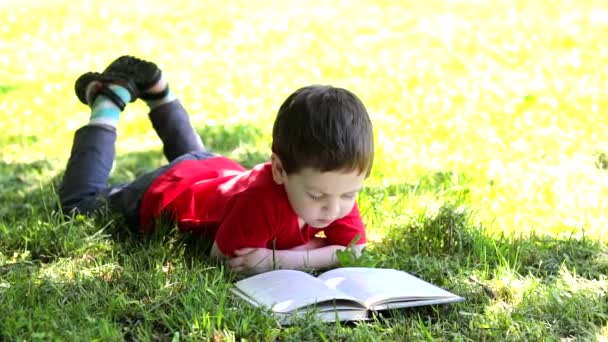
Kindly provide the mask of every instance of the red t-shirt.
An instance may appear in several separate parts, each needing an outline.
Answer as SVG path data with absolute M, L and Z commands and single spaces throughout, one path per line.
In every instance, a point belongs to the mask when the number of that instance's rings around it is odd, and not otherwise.
M 263 248 L 288 249 L 305 244 L 322 230 L 329 244 L 346 246 L 359 234 L 358 244 L 366 243 L 365 229 L 356 204 L 348 215 L 331 223 L 327 228 L 319 229 L 306 225 L 300 230 L 298 223 L 298 218 L 289 203 L 284 187 L 275 183 L 272 177 L 270 163 L 261 164 L 248 171 L 239 164 L 225 157 L 219 156 L 210 159 L 202 160 L 185 160 L 172 167 L 156 179 L 144 194 L 140 208 L 140 223 L 142 227 L 151 227 L 155 219 L 166 211 L 177 223 L 180 230 L 194 232 L 215 240 L 221 252 L 225 255 L 233 255 L 235 250 L 246 247 Z

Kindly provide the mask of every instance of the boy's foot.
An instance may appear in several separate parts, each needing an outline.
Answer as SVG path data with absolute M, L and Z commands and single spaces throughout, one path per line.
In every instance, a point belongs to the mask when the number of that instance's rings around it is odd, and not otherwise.
M 89 72 L 80 76 L 75 83 L 75 91 L 78 98 L 82 103 L 91 106 L 99 95 L 104 95 L 116 105 L 121 111 L 125 109 L 126 104 L 124 100 L 108 87 L 112 85 L 116 85 L 124 88 L 128 91 L 130 99 L 126 102 L 133 102 L 140 94 L 139 90 L 133 81 L 129 78 L 118 75 L 102 74 L 95 72 Z
M 140 98 L 144 100 L 150 100 L 161 99 L 167 95 L 168 89 L 166 82 L 162 78 L 162 72 L 155 63 L 147 61 L 128 55 L 124 55 L 112 62 L 103 72 L 104 75 L 115 75 L 128 78 L 134 82 L 138 89 L 140 94 Z

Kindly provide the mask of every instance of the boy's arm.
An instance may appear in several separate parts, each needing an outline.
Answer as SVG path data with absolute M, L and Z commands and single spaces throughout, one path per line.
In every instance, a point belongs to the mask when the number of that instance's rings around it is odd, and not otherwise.
M 319 248 L 327 246 L 327 238 L 313 237 L 307 243 L 290 249 L 291 250 L 310 250 Z
M 210 253 L 210 257 L 214 260 L 221 261 L 229 258 L 229 257 L 224 255 L 220 250 L 218 247 L 217 243 L 214 240 Z
M 276 251 L 278 254 L 277 258 L 278 260 L 277 265 L 279 268 L 292 269 L 318 269 L 333 266 L 337 264 L 337 257 L 336 252 L 339 250 L 344 250 L 348 247 L 337 245 L 330 245 L 314 249 L 306 250 L 290 250 Z M 353 245 L 352 248 L 358 258 L 359 257 L 365 245 L 366 244 Z
M 227 265 L 234 271 L 248 273 L 260 273 L 276 269 L 311 269 L 324 268 L 334 266 L 337 262 L 336 251 L 346 249 L 346 246 L 331 245 L 307 250 L 296 249 L 286 250 L 273 250 L 265 248 L 245 248 L 235 251 L 235 257 L 229 258 L 222 256 L 219 258 L 228 259 Z M 365 244 L 359 244 L 352 247 L 356 256 L 360 255 Z M 222 253 L 216 249 L 216 255 Z M 212 248 L 212 255 L 214 255 L 214 248 Z

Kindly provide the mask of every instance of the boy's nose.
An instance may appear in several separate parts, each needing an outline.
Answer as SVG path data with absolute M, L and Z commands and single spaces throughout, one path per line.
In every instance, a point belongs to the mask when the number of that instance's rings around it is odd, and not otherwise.
M 329 200 L 324 209 L 325 209 L 326 218 L 332 220 L 336 219 L 338 217 L 340 210 L 340 204 L 338 200 Z

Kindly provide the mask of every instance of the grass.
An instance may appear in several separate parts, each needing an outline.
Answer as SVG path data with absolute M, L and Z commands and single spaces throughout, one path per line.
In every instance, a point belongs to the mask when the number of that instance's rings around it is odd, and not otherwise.
M 608 127 L 606 102 L 608 5 L 595 1 L 400 1 L 304 2 L 243 1 L 169 2 L 110 1 L 102 5 L 90 2 L 22 1 L 19 6 L 0 0 L 0 250 L 0 340 L 282 340 L 608 340 L 608 246 L 605 228 L 608 224 Z M 250 166 L 267 159 L 272 121 L 282 100 L 296 88 L 313 83 L 341 85 L 358 94 L 367 106 L 375 126 L 377 156 L 373 172 L 358 200 L 373 241 L 358 264 L 403 269 L 468 298 L 464 303 L 400 311 L 365 323 L 328 325 L 311 318 L 281 329 L 265 311 L 252 308 L 226 294 L 236 276 L 205 258 L 205 242 L 175 232 L 171 226 L 144 239 L 130 234 L 111 217 L 62 219 L 55 213 L 56 189 L 68 157 L 73 131 L 87 121 L 87 110 L 73 96 L 73 82 L 83 71 L 100 70 L 118 55 L 129 53 L 159 62 L 176 93 L 191 111 L 191 119 L 207 145 Z M 126 181 L 165 162 L 142 103 L 133 103 L 121 117 L 113 182 Z

